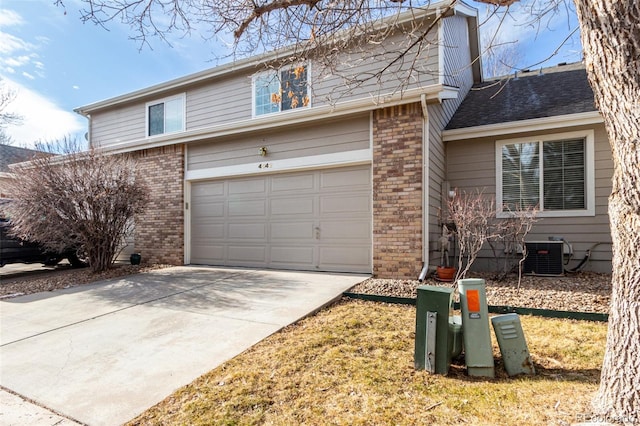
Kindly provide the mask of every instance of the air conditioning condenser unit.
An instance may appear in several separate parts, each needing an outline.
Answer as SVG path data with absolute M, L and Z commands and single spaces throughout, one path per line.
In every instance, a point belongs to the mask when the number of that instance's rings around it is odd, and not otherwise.
M 534 241 L 532 242 L 526 242 L 527 256 L 524 262 L 523 271 L 526 274 L 535 275 L 560 276 L 564 274 L 563 253 L 564 241 Z

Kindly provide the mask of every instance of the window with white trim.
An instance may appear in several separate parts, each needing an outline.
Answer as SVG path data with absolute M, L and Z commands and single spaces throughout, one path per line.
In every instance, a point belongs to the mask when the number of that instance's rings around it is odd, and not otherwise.
M 180 95 L 148 103 L 146 104 L 147 126 L 147 136 L 153 136 L 177 132 L 184 131 L 184 95 Z
M 261 73 L 253 77 L 253 94 L 254 116 L 257 116 L 304 107 L 310 106 L 310 98 L 308 92 L 308 68 L 305 64 L 300 66 L 290 67 Z
M 530 138 L 525 140 L 506 140 L 496 142 L 497 198 L 499 215 L 506 216 L 511 211 L 533 207 L 538 207 L 540 216 L 591 216 L 595 214 L 593 159 L 593 131 L 575 132 Z

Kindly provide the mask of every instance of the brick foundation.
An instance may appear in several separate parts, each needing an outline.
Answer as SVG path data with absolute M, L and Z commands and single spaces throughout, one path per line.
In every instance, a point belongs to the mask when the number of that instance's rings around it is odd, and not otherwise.
M 141 253 L 143 263 L 159 263 L 177 265 L 184 265 L 184 211 L 183 207 L 184 169 L 184 154 L 183 145 L 174 145 L 165 147 L 142 150 L 137 152 L 140 169 L 149 187 L 150 201 L 144 214 L 136 218 L 135 245 L 135 251 Z
M 375 110 L 373 117 L 373 275 L 382 278 L 417 278 L 422 266 L 422 150 L 423 128 L 420 104 L 416 103 Z

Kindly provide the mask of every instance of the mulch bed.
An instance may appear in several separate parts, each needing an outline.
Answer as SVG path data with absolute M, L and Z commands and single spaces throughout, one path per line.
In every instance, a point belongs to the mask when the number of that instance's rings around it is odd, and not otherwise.
M 501 281 L 491 279 L 490 273 L 471 273 L 469 277 L 486 279 L 487 303 L 492 305 L 579 312 L 609 313 L 611 290 L 611 276 L 607 274 L 602 274 L 590 272 L 584 272 L 560 277 L 524 276 L 519 287 L 517 276 L 512 275 Z M 351 292 L 356 293 L 409 298 L 415 298 L 417 294 L 417 287 L 421 285 L 444 286 L 450 286 L 454 284 L 442 282 L 429 278 L 422 282 L 414 280 L 375 279 L 371 278 L 354 287 Z

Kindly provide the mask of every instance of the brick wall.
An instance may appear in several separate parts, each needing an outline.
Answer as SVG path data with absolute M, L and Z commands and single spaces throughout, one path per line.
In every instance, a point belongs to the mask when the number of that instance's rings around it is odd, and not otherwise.
M 420 103 L 377 109 L 373 115 L 373 272 L 375 276 L 383 278 L 417 278 L 422 266 L 422 133 L 423 129 Z
M 139 167 L 149 186 L 150 201 L 144 214 L 136 218 L 135 245 L 135 251 L 141 254 L 143 263 L 158 263 L 180 265 L 184 264 L 184 211 L 183 207 L 184 169 L 184 160 L 183 145 L 174 145 L 165 147 L 142 150 L 138 152 Z

